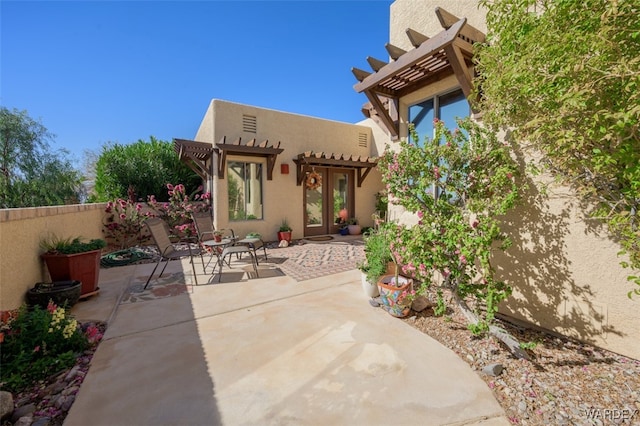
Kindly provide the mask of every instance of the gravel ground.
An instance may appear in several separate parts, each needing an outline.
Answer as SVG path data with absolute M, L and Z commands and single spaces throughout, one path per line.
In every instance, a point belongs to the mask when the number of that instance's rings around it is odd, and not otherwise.
M 520 327 L 502 320 L 497 324 L 507 330 L 521 342 L 536 342 L 535 347 L 527 350 L 531 361 L 514 358 L 501 342 L 492 338 L 474 338 L 467 329 L 463 316 L 455 309 L 444 317 L 434 317 L 431 307 L 421 312 L 405 318 L 405 322 L 435 339 L 453 351 L 471 366 L 487 384 L 505 411 L 512 424 L 523 425 L 604 425 L 617 424 L 640 425 L 640 361 L 626 357 L 570 339 L 557 337 L 537 330 Z M 505 369 L 497 376 L 487 375 L 481 371 L 486 365 L 500 363 Z

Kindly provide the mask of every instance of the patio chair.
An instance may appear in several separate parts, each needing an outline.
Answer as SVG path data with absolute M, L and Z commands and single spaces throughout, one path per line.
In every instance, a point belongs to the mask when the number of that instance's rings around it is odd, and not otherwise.
M 259 264 L 258 259 L 257 250 L 262 248 L 264 252 L 264 260 L 267 261 L 267 255 L 266 246 L 262 238 L 254 236 L 248 236 L 243 239 L 238 240 L 236 243 L 239 245 L 245 245 L 252 249 L 256 259 L 256 263 Z
M 166 262 L 159 276 L 161 277 L 167 266 L 169 261 L 186 257 L 190 257 L 190 262 L 192 266 L 194 279 L 198 285 L 193 257 L 199 255 L 203 264 L 204 270 L 204 260 L 202 256 L 203 250 L 200 246 L 194 248 L 191 243 L 181 243 L 188 248 L 178 248 L 175 244 L 171 242 L 169 235 L 169 230 L 167 225 L 161 218 L 148 218 L 145 223 L 159 251 L 160 255 L 158 260 L 144 287 L 145 290 L 158 267 L 163 260 Z
M 193 212 L 191 216 L 200 242 L 209 241 L 214 239 L 214 234 L 216 231 L 222 233 L 223 237 L 230 238 L 233 242 L 237 241 L 234 230 L 230 228 L 215 230 L 210 212 Z
M 252 264 L 256 277 L 259 277 L 257 267 L 257 262 L 256 257 L 252 249 L 246 245 L 231 245 L 224 248 L 218 257 L 218 282 L 222 281 L 221 280 L 223 263 L 225 263 L 225 259 L 228 255 L 230 259 L 226 262 L 231 268 L 231 257 L 235 254 L 239 258 L 242 254 L 246 253 L 250 256 Z M 214 270 L 215 273 L 215 267 Z

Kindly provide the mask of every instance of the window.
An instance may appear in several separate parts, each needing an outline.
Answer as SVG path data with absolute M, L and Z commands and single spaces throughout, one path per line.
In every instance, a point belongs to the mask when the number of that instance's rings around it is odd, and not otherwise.
M 409 122 L 413 124 L 419 138 L 419 145 L 422 146 L 426 135 L 433 139 L 434 133 L 433 119 L 437 118 L 445 123 L 448 128 L 453 129 L 457 127 L 456 118 L 464 118 L 470 115 L 470 107 L 461 89 L 449 93 L 422 101 L 409 107 Z
M 227 164 L 227 175 L 229 207 L 229 220 L 254 220 L 263 218 L 263 201 L 262 186 L 263 164 L 252 162 L 229 161 Z
M 423 147 L 426 135 L 432 140 L 435 136 L 435 128 L 433 122 L 436 118 L 444 122 L 445 126 L 452 130 L 457 128 L 456 118 L 466 118 L 470 112 L 470 107 L 461 89 L 460 89 L 422 101 L 409 107 L 409 122 L 413 124 L 418 137 L 418 145 Z M 439 197 L 446 196 L 450 202 L 455 203 L 458 199 L 457 194 L 446 194 L 440 189 L 434 185 L 430 192 L 430 195 L 435 194 Z M 441 176 L 441 181 L 445 181 L 445 176 Z

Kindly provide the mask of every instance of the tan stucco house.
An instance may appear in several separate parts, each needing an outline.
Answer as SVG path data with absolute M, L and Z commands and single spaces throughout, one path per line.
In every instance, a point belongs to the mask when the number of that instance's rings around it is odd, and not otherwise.
M 397 0 L 390 5 L 389 57 L 383 59 L 367 57 L 369 71 L 354 66 L 355 90 L 363 95 L 365 119 L 357 124 L 342 123 L 217 100 L 211 102 L 194 141 L 176 140 L 176 148 L 184 159 L 192 164 L 208 182 L 214 194 L 214 220 L 219 228 L 231 225 L 241 233 L 255 231 L 272 241 L 283 218 L 294 228 L 294 238 L 336 232 L 335 218 L 340 209 L 345 208 L 364 225 L 370 225 L 375 208 L 375 195 L 382 187 L 375 159 L 388 144 L 393 150 L 397 141 L 408 136 L 408 123 L 413 123 L 421 136 L 430 135 L 433 117 L 452 122 L 454 117 L 470 115 L 482 119 L 469 106 L 473 72 L 473 43 L 483 41 L 486 30 L 485 13 L 474 0 L 464 0 L 442 4 L 437 0 Z M 503 315 L 565 335 L 572 336 L 610 350 L 640 359 L 640 312 L 638 302 L 627 298 L 629 271 L 619 266 L 618 247 L 602 227 L 585 217 L 570 189 L 556 185 L 551 177 L 543 176 L 529 177 L 531 190 L 520 207 L 505 220 L 504 226 L 515 242 L 509 252 L 497 254 L 496 263 L 500 275 L 514 288 L 514 294 L 500 307 Z M 398 208 L 390 208 L 390 219 L 411 223 L 412 217 Z M 319 175 L 323 185 L 316 188 L 307 179 Z M 533 161 L 534 153 L 517 153 L 525 161 Z M 547 197 L 539 197 L 541 185 L 547 185 Z
M 375 196 L 382 188 L 380 175 L 376 167 L 380 141 L 386 135 L 375 125 L 344 123 L 219 100 L 212 100 L 194 140 L 175 139 L 174 143 L 180 158 L 198 172 L 211 190 L 214 199 L 213 214 L 216 228 L 232 227 L 240 236 L 254 231 L 262 235 L 265 241 L 277 240 L 277 232 L 284 219 L 292 227 L 294 239 L 305 237 L 338 233 L 340 212 L 346 210 L 347 218 L 355 218 L 363 226 L 370 226 L 375 209 Z

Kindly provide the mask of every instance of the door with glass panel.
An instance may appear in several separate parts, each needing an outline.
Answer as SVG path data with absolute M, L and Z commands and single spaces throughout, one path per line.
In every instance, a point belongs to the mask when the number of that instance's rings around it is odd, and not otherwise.
M 347 169 L 337 169 L 316 167 L 312 172 L 307 174 L 304 184 L 304 221 L 305 225 L 304 236 L 311 236 L 337 233 L 345 220 L 355 216 L 354 205 L 354 171 Z

